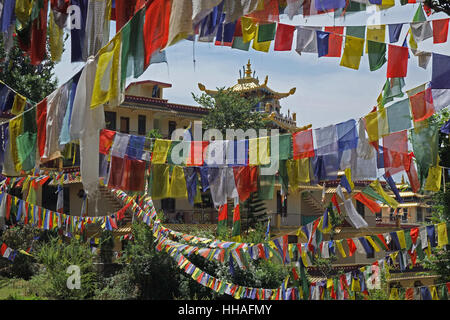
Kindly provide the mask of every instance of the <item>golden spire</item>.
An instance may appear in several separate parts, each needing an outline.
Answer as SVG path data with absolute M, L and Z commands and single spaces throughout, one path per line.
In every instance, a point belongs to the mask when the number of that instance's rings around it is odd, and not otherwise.
M 251 78 L 252 73 L 250 59 L 249 59 L 247 64 L 247 68 L 245 72 L 246 78 Z

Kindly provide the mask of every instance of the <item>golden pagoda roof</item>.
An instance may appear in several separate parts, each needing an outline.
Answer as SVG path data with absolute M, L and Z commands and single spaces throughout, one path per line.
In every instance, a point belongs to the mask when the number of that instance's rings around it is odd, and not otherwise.
M 262 90 L 269 93 L 276 99 L 281 99 L 293 95 L 296 91 L 296 87 L 292 88 L 289 92 L 285 93 L 281 93 L 273 90 L 267 86 L 268 80 L 268 76 L 266 76 L 264 83 L 260 85 L 259 79 L 253 77 L 252 73 L 250 60 L 248 60 L 247 67 L 245 71 L 245 77 L 238 79 L 238 83 L 229 88 L 228 89 L 234 92 L 242 93 Z M 211 90 L 207 89 L 202 83 L 197 83 L 200 90 L 208 94 L 213 95 L 217 93 L 217 90 Z

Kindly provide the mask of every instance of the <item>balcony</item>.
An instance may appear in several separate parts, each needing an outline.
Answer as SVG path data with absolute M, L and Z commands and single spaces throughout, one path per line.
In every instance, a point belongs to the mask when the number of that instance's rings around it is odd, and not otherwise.
M 377 227 L 388 226 L 396 226 L 396 225 L 400 227 L 415 226 L 420 226 L 423 222 L 415 221 L 411 218 L 409 218 L 404 216 L 400 216 L 396 217 L 394 216 L 392 217 L 376 217 L 376 225 Z

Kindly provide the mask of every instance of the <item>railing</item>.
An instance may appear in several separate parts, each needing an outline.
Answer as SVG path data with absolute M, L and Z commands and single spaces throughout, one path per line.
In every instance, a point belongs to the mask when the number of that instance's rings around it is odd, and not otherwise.
M 383 224 L 396 225 L 397 223 L 397 218 L 395 217 L 376 217 L 376 224 Z M 407 217 L 401 216 L 399 216 L 399 223 L 402 224 L 417 224 L 417 225 L 421 224 L 421 222 L 415 221 L 413 221 L 413 219 Z

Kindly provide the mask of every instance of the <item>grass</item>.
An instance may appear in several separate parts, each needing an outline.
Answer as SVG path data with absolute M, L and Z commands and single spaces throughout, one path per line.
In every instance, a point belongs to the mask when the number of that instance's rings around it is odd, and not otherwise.
M 20 279 L 14 279 L 2 278 L 0 281 L 0 300 L 41 300 L 41 298 L 36 296 L 32 294 L 27 293 L 28 285 L 27 281 Z

